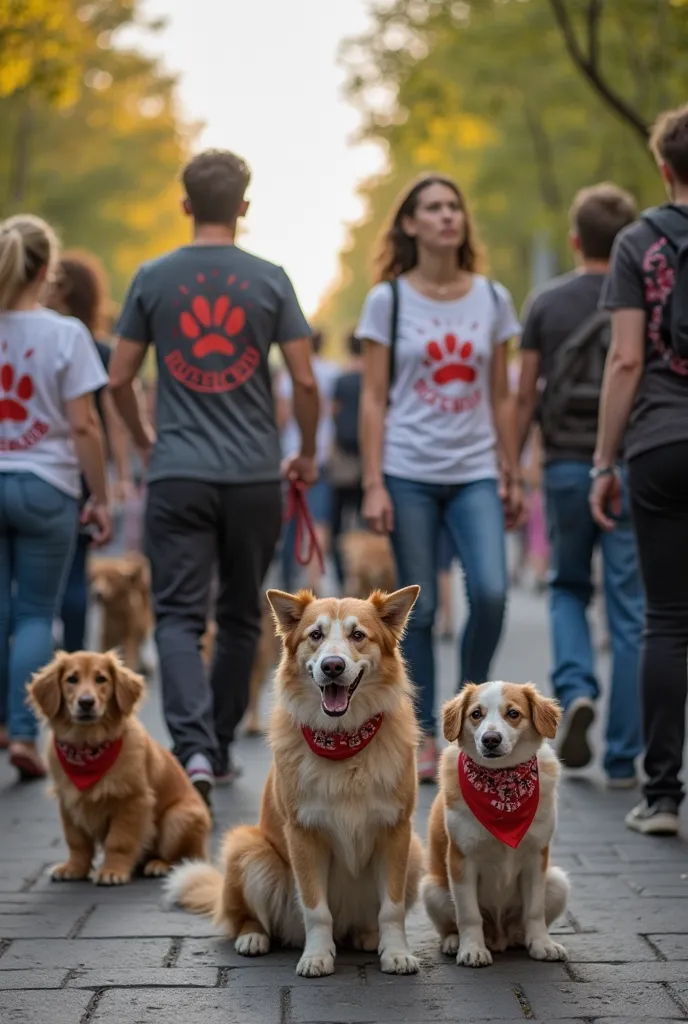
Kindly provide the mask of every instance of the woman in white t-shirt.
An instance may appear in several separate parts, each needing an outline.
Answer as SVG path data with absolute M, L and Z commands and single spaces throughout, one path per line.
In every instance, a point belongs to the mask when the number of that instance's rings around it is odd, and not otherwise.
M 485 682 L 501 634 L 507 591 L 505 528 L 520 517 L 522 500 L 518 478 L 515 427 L 507 373 L 507 341 L 521 332 L 508 291 L 479 274 L 475 236 L 462 193 L 453 181 L 436 174 L 417 181 L 396 208 L 380 261 L 379 283 L 368 294 L 356 333 L 366 344 L 361 416 L 361 442 L 364 470 L 364 514 L 372 529 L 392 535 L 399 585 L 422 585 L 403 646 L 410 674 L 419 691 L 419 717 L 424 736 L 418 767 L 420 780 L 433 780 L 436 768 L 435 671 L 432 639 L 437 602 L 437 553 L 441 525 L 446 526 L 462 563 L 470 612 L 461 643 L 460 681 Z M 394 357 L 390 358 L 395 290 L 398 298 Z M 498 468 L 497 446 L 501 453 L 502 473 Z
M 107 502 L 103 438 L 92 395 L 108 381 L 90 334 L 79 321 L 42 308 L 39 299 L 58 258 L 58 245 L 49 225 L 37 218 L 21 214 L 0 224 L 0 745 L 9 746 L 10 760 L 24 779 L 43 777 L 47 771 L 36 746 L 37 721 L 25 702 L 27 682 L 52 656 L 52 626 L 76 537 L 81 465 L 92 495 L 84 511 L 84 522 L 91 524 L 94 543 L 106 543 L 111 533 Z M 81 712 L 87 720 L 91 710 L 84 705 Z

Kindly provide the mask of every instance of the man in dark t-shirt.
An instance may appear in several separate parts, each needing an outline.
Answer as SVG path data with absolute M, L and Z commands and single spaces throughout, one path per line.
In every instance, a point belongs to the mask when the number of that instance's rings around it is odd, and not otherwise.
M 184 211 L 194 219 L 194 242 L 142 266 L 131 284 L 118 325 L 119 342 L 111 364 L 110 384 L 116 404 L 147 464 L 146 548 L 150 560 L 165 713 L 177 756 L 204 797 L 208 798 L 214 780 L 233 776 L 230 748 L 235 728 L 244 713 L 261 618 L 260 589 L 275 550 L 281 526 L 280 447 L 275 417 L 268 358 L 271 343 L 279 344 L 293 382 L 295 415 L 301 432 L 301 448 L 285 468 L 289 478 L 311 484 L 315 479 L 315 434 L 318 417 L 318 397 L 310 360 L 310 331 L 286 271 L 235 246 L 236 220 L 246 212 L 247 164 L 227 151 L 207 151 L 194 158 L 183 171 Z M 150 344 L 155 346 L 157 362 L 156 437 L 139 411 L 132 385 Z M 209 610 L 213 570 L 219 577 L 215 616 L 217 631 L 212 669 L 207 680 L 199 648 Z
M 676 296 L 676 252 L 672 240 L 688 243 L 688 106 L 661 114 L 653 130 L 651 144 L 671 201 L 622 232 L 615 243 L 603 304 L 612 314 L 612 340 L 606 366 L 595 460 L 596 475 L 590 497 L 593 515 L 602 529 L 615 533 L 619 494 L 619 474 L 615 464 L 621 439 L 625 435 L 625 454 L 628 461 L 630 498 L 647 604 L 641 671 L 641 693 L 645 747 L 644 799 L 625 817 L 627 827 L 642 834 L 675 835 L 679 829 L 679 807 L 685 793 L 680 778 L 685 740 L 688 640 L 688 361 L 674 344 L 669 318 Z
M 635 760 L 642 747 L 638 688 L 639 658 L 643 613 L 643 599 L 633 531 L 626 501 L 613 535 L 599 530 L 588 506 L 597 410 L 573 407 L 554 433 L 546 416 L 542 418 L 544 461 L 543 481 L 551 559 L 550 608 L 553 659 L 552 686 L 565 711 L 558 738 L 558 753 L 567 767 L 585 767 L 593 757 L 586 734 L 594 716 L 598 690 L 587 610 L 593 593 L 592 560 L 597 545 L 601 548 L 606 604 L 612 651 L 612 668 L 604 766 L 610 786 L 635 785 Z M 518 402 L 518 427 L 521 450 L 534 416 L 539 384 L 544 402 L 561 348 L 585 324 L 595 320 L 613 242 L 619 230 L 636 219 L 635 205 L 630 195 L 607 183 L 580 192 L 572 207 L 572 241 L 580 267 L 539 290 L 527 301 L 521 345 L 522 363 Z

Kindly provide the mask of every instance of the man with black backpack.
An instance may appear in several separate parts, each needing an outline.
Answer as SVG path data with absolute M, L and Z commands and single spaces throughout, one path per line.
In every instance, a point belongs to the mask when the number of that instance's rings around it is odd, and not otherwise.
M 688 640 L 688 105 L 660 116 L 652 132 L 651 145 L 672 201 L 645 213 L 637 223 L 623 231 L 615 244 L 608 283 L 602 303 L 612 315 L 612 340 L 605 376 L 590 502 L 595 521 L 612 536 L 617 532 L 619 481 L 616 460 L 621 438 L 625 435 L 631 502 L 647 604 L 641 675 L 646 781 L 643 800 L 626 818 L 627 827 L 644 834 L 676 834 L 679 826 L 678 809 L 684 794 L 680 779 L 685 738 Z
M 593 519 L 588 502 L 604 367 L 610 339 L 609 315 L 598 306 L 616 234 L 636 219 L 635 203 L 629 194 L 608 183 L 582 190 L 575 198 L 571 213 L 571 238 L 579 269 L 555 280 L 529 298 L 523 318 L 522 362 L 518 396 L 519 445 L 523 448 L 536 412 L 542 429 L 545 466 L 543 480 L 551 554 L 550 613 L 553 655 L 552 687 L 564 710 L 557 751 L 567 768 L 584 768 L 593 757 L 587 734 L 595 715 L 595 703 L 599 693 L 587 612 L 593 594 L 592 563 L 596 547 L 601 547 L 605 601 L 612 652 L 612 669 L 604 767 L 610 786 L 617 788 L 636 785 L 635 760 L 641 749 L 639 686 L 639 657 L 643 616 L 643 597 L 633 532 L 627 502 L 623 501 L 614 533 L 603 532 Z

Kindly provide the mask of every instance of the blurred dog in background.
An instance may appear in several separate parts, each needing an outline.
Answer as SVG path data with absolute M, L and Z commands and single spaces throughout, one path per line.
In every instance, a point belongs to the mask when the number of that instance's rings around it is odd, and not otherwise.
M 148 560 L 139 552 L 131 552 L 122 556 L 93 558 L 89 566 L 89 578 L 91 595 L 101 610 L 100 649 L 105 651 L 120 649 L 125 666 L 134 671 L 150 672 L 150 666 L 142 665 L 141 650 L 153 627 L 150 572 Z
M 339 543 L 345 572 L 345 583 L 344 594 L 348 597 L 354 597 L 365 601 L 374 589 L 390 593 L 396 586 L 395 570 L 389 538 L 363 530 L 355 530 L 342 535 Z

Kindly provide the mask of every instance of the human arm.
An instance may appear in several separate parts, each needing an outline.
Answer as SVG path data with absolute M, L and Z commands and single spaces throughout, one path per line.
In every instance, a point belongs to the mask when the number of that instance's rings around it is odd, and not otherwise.
M 93 393 L 89 392 L 65 401 L 65 413 L 79 462 L 87 483 L 91 496 L 84 511 L 83 522 L 92 524 L 95 528 L 92 541 L 99 546 L 105 544 L 111 537 L 112 531 L 108 509 L 104 436 L 93 398 Z
M 393 504 L 385 486 L 382 465 L 384 443 L 386 411 L 388 402 L 390 355 L 389 347 L 370 341 L 365 341 L 359 420 L 359 441 L 362 463 L 362 478 L 364 494 L 363 515 L 368 524 L 375 532 L 385 534 L 391 532 L 394 526 Z
M 281 350 L 292 385 L 292 402 L 293 414 L 301 435 L 301 451 L 287 460 L 284 468 L 285 476 L 289 479 L 311 485 L 317 478 L 317 468 L 315 458 L 316 433 L 318 424 L 320 405 L 318 390 L 313 370 L 311 356 L 312 348 L 310 338 L 304 337 L 281 344 Z
M 517 453 L 520 459 L 531 430 L 538 398 L 538 382 L 540 375 L 541 356 L 538 350 L 528 349 L 521 352 L 521 362 L 516 402 L 516 421 Z
M 110 376 L 109 389 L 116 409 L 122 419 L 143 459 L 146 464 L 155 440 L 154 432 L 142 408 L 134 387 L 134 382 L 146 356 L 146 345 L 120 337 L 118 341 L 110 363 Z
M 504 504 L 506 524 L 508 529 L 513 529 L 519 524 L 522 512 L 523 501 L 519 470 L 519 459 L 514 402 L 509 388 L 507 358 L 507 344 L 503 343 L 494 347 L 490 371 L 490 396 L 492 415 L 504 472 L 500 484 L 500 496 Z
M 106 446 L 115 468 L 115 478 L 113 494 L 116 500 L 126 500 L 132 489 L 131 467 L 128 436 L 124 424 L 115 407 L 112 396 L 106 389 L 101 398 L 106 437 Z
M 603 474 L 594 479 L 590 495 L 590 503 L 593 517 L 601 528 L 611 531 L 616 523 L 606 512 L 609 507 L 615 516 L 620 512 L 621 486 L 618 476 L 613 471 L 615 460 L 628 423 L 644 368 L 646 313 L 640 309 L 617 309 L 612 314 L 612 339 L 606 362 L 601 395 L 597 442 L 594 457 L 594 468 Z

